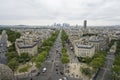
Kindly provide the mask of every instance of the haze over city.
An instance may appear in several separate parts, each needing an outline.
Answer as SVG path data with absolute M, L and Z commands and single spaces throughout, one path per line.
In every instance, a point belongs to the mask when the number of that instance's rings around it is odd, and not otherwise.
M 77 24 L 82 25 L 82 21 L 86 19 L 89 22 L 88 25 L 120 25 L 119 21 L 120 19 L 120 9 L 119 4 L 120 6 L 120 0 L 83 0 L 0 0 L 0 24 L 3 25 L 17 25 L 21 24 L 26 25 L 50 25 L 56 22 L 61 23 L 65 22 L 73 25 Z
M 120 0 L 0 0 L 0 80 L 120 80 Z

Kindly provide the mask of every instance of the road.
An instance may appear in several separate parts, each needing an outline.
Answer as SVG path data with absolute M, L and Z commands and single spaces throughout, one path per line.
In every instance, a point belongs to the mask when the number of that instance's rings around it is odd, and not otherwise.
M 79 62 L 73 51 L 71 50 L 69 45 L 67 44 L 66 43 L 67 52 L 70 58 L 70 62 L 73 63 L 79 63 Z
M 64 73 L 64 68 L 62 63 L 61 62 L 61 51 L 62 47 L 61 38 L 61 30 L 54 44 L 51 48 L 50 53 L 49 51 L 49 56 L 46 60 L 39 72 L 40 72 L 40 74 L 32 77 L 33 78 L 18 79 L 21 80 L 58 80 L 64 78 L 62 77 L 67 77 L 68 79 L 69 80 L 76 80 L 76 79 L 69 77 L 65 76 Z M 46 72 L 44 74 L 42 71 L 43 68 L 47 68 Z
M 116 53 L 111 52 L 110 51 L 106 57 L 106 60 L 104 65 L 99 71 L 97 75 L 94 79 L 95 80 L 110 80 L 111 78 L 111 74 L 112 76 L 111 72 L 111 68 L 113 64 L 115 55 L 114 54 Z
M 38 77 L 34 77 L 33 80 L 59 80 L 57 79 L 62 78 L 62 75 L 60 75 L 60 72 L 63 72 L 63 68 L 62 64 L 60 60 L 60 56 L 59 53 L 61 53 L 62 44 L 61 43 L 61 30 L 56 40 L 49 53 L 49 57 L 48 58 L 45 62 L 44 66 L 42 66 L 47 68 L 47 71 L 45 73 L 41 73 Z M 58 50 L 57 54 L 56 51 L 56 50 Z M 58 67 L 56 67 L 57 64 Z
M 7 31 L 3 30 L 2 35 L 0 42 L 0 63 L 2 64 L 6 64 L 6 59 L 5 54 L 7 50 L 7 43 L 6 32 Z

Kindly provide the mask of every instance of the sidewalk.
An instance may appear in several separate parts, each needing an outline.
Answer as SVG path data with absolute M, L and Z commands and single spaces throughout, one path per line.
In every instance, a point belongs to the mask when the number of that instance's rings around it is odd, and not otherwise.
M 28 63 L 30 66 L 31 64 L 31 66 L 28 72 L 25 72 L 19 73 L 17 70 L 14 74 L 14 75 L 16 79 L 21 78 L 31 77 L 37 74 L 37 70 L 34 63 L 32 64 L 33 63 Z M 33 71 L 35 72 L 32 72 Z
M 87 66 L 85 64 L 81 63 L 70 63 L 65 67 L 64 71 L 66 76 L 71 76 L 69 77 L 77 78 L 81 80 L 85 79 L 83 80 L 90 80 L 88 78 L 81 73 L 80 68 L 80 67 Z

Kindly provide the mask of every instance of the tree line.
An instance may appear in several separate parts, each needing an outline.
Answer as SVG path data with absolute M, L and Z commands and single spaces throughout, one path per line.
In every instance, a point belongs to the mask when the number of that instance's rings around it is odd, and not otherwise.
M 39 68 L 40 68 L 42 64 L 47 58 L 49 54 L 48 54 L 56 39 L 59 33 L 59 31 L 57 31 L 51 35 L 52 36 L 47 39 L 43 41 L 45 42 L 43 42 L 41 47 L 38 48 L 38 55 L 36 57 L 32 58 L 32 62 L 35 62 L 36 63 L 36 67 Z
M 63 47 L 61 52 L 62 52 L 61 62 L 64 64 L 66 64 L 70 62 L 69 57 L 69 55 L 67 53 L 67 49 L 65 47 L 66 41 L 68 40 L 68 36 L 66 32 L 63 30 L 62 31 L 61 37 L 62 43 L 62 47 Z
M 120 40 L 115 41 L 117 42 L 117 46 L 115 56 L 114 63 L 111 69 L 112 73 L 112 80 L 120 80 Z

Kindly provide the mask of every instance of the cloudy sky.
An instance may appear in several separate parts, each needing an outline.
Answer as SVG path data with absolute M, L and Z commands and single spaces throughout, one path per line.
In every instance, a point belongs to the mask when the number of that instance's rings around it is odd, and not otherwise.
M 59 21 L 60 23 L 64 22 L 72 24 L 78 24 L 82 25 L 83 20 L 88 20 L 88 25 L 120 25 L 120 0 L 0 0 L 0 24 L 20 24 L 37 25 L 52 24 L 56 22 L 58 23 Z

